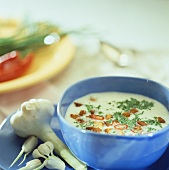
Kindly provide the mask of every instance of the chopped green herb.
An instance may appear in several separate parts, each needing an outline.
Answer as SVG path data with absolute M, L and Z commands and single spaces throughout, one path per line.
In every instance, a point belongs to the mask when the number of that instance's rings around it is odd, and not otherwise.
M 148 127 L 147 130 L 147 132 L 156 131 L 156 129 L 151 127 Z
M 102 105 L 98 105 L 96 108 L 99 110 L 101 106 Z
M 132 98 L 131 97 L 129 101 L 128 99 L 124 101 L 117 102 L 117 107 L 125 111 L 128 111 L 133 108 L 137 108 L 141 110 L 145 110 L 143 109 L 147 110 L 151 109 L 154 105 L 154 103 L 152 102 L 144 101 L 146 100 L 139 101 L 136 99 Z
M 93 125 L 95 123 L 92 121 L 87 122 L 91 125 Z
M 105 113 L 101 112 L 103 111 L 99 111 L 98 114 L 100 114 L 100 115 Z
M 114 115 L 113 115 L 116 120 L 118 120 L 121 115 L 121 112 L 115 112 Z
M 94 109 L 95 109 L 99 110 L 101 107 L 101 105 L 96 106 L 87 104 L 85 104 L 86 107 L 88 111 L 89 112 Z
M 92 106 L 94 105 L 86 105 L 88 104 L 85 105 L 89 113 L 94 107 Z
M 160 126 L 162 129 L 162 126 L 160 122 L 159 122 L 157 117 L 154 117 L 155 121 L 155 126 Z
M 112 119 L 108 120 L 107 119 L 106 123 L 112 123 Z
M 151 125 L 160 126 L 162 129 L 162 126 L 160 122 L 158 121 L 157 117 L 154 117 L 154 119 L 142 120 L 145 122 L 149 125 Z

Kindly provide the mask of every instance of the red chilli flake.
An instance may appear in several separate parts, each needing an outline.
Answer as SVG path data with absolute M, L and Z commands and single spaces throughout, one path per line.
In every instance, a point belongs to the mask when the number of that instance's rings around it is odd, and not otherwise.
M 124 124 L 118 124 L 113 127 L 117 130 L 124 130 L 128 128 L 128 125 Z
M 93 114 L 92 114 L 88 116 L 89 118 L 99 120 L 104 120 L 104 117 L 102 116 L 97 115 Z

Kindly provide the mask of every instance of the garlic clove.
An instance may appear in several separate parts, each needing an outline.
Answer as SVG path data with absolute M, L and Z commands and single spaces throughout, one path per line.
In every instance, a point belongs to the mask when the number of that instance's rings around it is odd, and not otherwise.
M 49 147 L 49 148 L 51 152 L 51 155 L 53 155 L 54 146 L 52 142 L 48 141 L 44 143 Z
M 45 159 L 45 167 L 49 169 L 66 170 L 65 169 L 65 163 L 58 157 L 54 156 L 50 156 L 46 161 Z
M 40 153 L 38 149 L 35 149 L 32 154 L 32 157 L 36 159 L 37 158 L 42 158 L 47 159 L 47 157 L 46 157 Z
M 34 136 L 30 136 L 24 143 L 22 147 L 23 147 L 25 152 L 28 153 L 32 151 L 38 144 L 38 138 Z
M 26 163 L 26 166 L 19 169 L 20 170 L 32 170 L 38 168 L 42 165 L 41 161 L 38 159 L 34 159 Z M 42 169 L 44 166 L 41 168 Z
M 23 143 L 22 148 L 20 152 L 13 162 L 12 163 L 9 168 L 11 168 L 18 160 L 21 156 L 25 153 L 23 160 L 21 161 L 19 165 L 21 165 L 25 160 L 28 154 L 32 151 L 33 151 L 33 149 L 37 146 L 38 142 L 38 139 L 34 136 L 29 136 L 31 137 L 27 138 L 25 142 Z
M 42 144 L 38 146 L 38 150 L 40 153 L 41 154 L 45 156 L 45 155 L 48 156 L 50 155 L 51 151 L 49 147 L 44 143 L 45 144 Z

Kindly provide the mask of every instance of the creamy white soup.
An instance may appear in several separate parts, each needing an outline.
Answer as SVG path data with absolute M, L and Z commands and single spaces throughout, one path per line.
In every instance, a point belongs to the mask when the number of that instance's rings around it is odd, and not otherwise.
M 152 133 L 161 129 L 169 125 L 169 114 L 167 109 L 159 102 L 153 99 L 140 95 L 128 93 L 112 92 L 107 92 L 103 93 L 95 93 L 89 94 L 78 99 L 71 104 L 67 110 L 65 117 L 66 120 L 73 125 L 78 128 L 90 131 L 101 133 L 111 134 L 126 135 L 136 135 L 147 134 Z

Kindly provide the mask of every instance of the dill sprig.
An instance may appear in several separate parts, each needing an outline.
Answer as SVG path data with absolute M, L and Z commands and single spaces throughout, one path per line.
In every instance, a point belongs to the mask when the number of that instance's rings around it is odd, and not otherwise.
M 41 23 L 30 23 L 28 24 L 24 24 L 20 27 L 17 30 L 14 35 L 10 36 L 11 37 L 0 38 L 0 56 L 5 54 L 14 50 L 24 51 L 25 50 L 35 50 L 41 47 L 46 45 L 44 42 L 45 37 L 49 35 L 54 32 L 58 32 L 58 28 L 55 26 L 51 24 Z M 59 33 L 58 34 L 60 37 Z
M 11 37 L 0 38 L 0 56 L 15 50 L 22 51 L 33 51 L 37 49 L 47 45 L 47 44 L 44 43 L 44 39 L 48 36 L 51 35 L 56 37 L 53 38 L 57 38 L 57 40 L 67 35 L 72 34 L 83 34 L 88 33 L 87 29 L 85 28 L 83 28 L 76 30 L 61 31 L 58 26 L 49 23 L 23 22 L 19 28 L 17 30 L 14 35 L 10 36 Z

